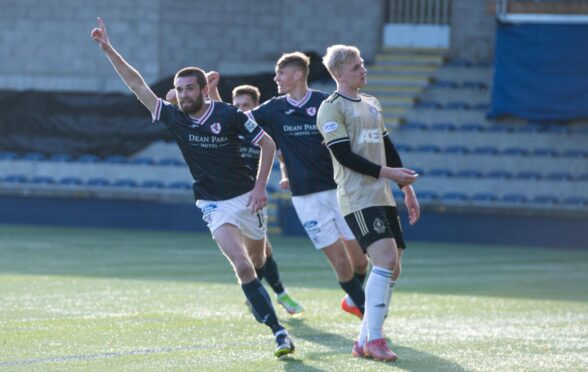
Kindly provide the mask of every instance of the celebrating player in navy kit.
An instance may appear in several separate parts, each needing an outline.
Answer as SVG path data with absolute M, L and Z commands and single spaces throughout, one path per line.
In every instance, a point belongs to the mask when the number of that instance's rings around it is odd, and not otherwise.
M 274 139 L 281 153 L 285 167 L 280 184 L 289 187 L 292 193 L 292 202 L 300 220 L 315 247 L 323 252 L 335 271 L 340 285 L 347 294 L 341 303 L 342 309 L 362 318 L 365 298 L 362 286 L 368 263 L 366 258 L 338 208 L 336 196 L 336 184 L 333 178 L 333 168 L 329 153 L 323 143 L 323 139 L 316 127 L 316 114 L 321 103 L 329 96 L 325 93 L 309 89 L 307 83 L 309 68 L 309 57 L 299 52 L 285 54 L 277 61 L 275 81 L 281 96 L 270 99 L 250 112 L 254 118 Z
M 262 268 L 265 260 L 264 250 L 265 224 L 261 210 L 267 203 L 266 186 L 275 153 L 275 146 L 271 138 L 252 120 L 232 106 L 224 103 L 205 100 L 208 90 L 206 75 L 202 70 L 192 67 L 182 69 L 175 75 L 174 83 L 180 108 L 158 98 L 145 82 L 140 74 L 111 46 L 102 20 L 98 18 L 99 27 L 92 29 L 91 36 L 103 50 L 117 72 L 128 87 L 152 114 L 154 121 L 159 121 L 166 125 L 173 135 L 189 167 L 194 180 L 193 189 L 198 207 L 203 211 L 203 217 L 219 247 L 232 265 L 247 299 L 252 305 L 255 318 L 269 327 L 275 335 L 277 346 L 274 353 L 277 357 L 294 352 L 294 347 L 286 330 L 279 322 L 267 292 L 256 276 L 255 268 Z M 259 168 L 257 178 L 253 177 L 240 154 L 239 134 L 261 147 Z

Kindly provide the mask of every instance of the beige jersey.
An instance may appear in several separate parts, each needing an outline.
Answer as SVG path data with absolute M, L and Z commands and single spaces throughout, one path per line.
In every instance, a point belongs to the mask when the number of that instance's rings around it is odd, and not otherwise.
M 353 99 L 335 93 L 321 104 L 317 116 L 317 127 L 324 138 L 327 147 L 340 142 L 349 141 L 352 152 L 376 164 L 386 165 L 386 159 L 383 135 L 387 135 L 384 125 L 381 106 L 378 100 L 372 96 L 360 94 L 359 99 Z M 339 203 L 342 213 L 346 215 L 362 209 L 374 206 L 396 206 L 387 178 L 376 178 L 356 172 L 340 164 L 331 153 Z

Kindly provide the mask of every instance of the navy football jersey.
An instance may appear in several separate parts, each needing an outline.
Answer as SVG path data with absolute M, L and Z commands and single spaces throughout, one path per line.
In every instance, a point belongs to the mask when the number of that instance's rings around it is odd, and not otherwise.
M 336 185 L 334 180 L 332 162 L 328 149 L 323 143 L 323 138 L 316 127 L 316 115 L 321 104 L 329 95 L 315 90 L 309 90 L 305 97 L 299 101 L 295 101 L 287 96 L 274 97 L 253 110 L 251 112 L 255 120 L 274 140 L 277 146 L 282 152 L 289 178 L 292 195 L 297 196 L 328 190 L 335 189 Z
M 254 177 L 257 175 L 261 151 L 260 147 L 253 144 L 249 141 L 242 138 L 241 146 L 240 151 L 241 151 L 241 155 L 244 159 L 246 164 L 251 171 Z
M 164 123 L 173 135 L 188 165 L 194 181 L 193 189 L 196 200 L 226 200 L 243 194 L 253 189 L 255 178 L 245 164 L 244 160 L 240 153 L 241 142 L 240 136 L 256 145 L 263 136 L 265 132 L 249 117 L 231 105 L 221 102 L 209 101 L 210 105 L 205 114 L 199 119 L 195 119 L 184 113 L 171 103 L 160 99 L 152 119 Z

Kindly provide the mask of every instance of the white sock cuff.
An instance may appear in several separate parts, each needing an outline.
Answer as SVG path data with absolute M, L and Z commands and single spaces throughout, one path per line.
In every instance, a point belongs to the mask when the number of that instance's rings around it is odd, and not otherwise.
M 371 274 L 375 274 L 391 279 L 394 272 L 393 270 L 388 270 L 388 269 L 376 266 L 374 266 L 373 265 Z

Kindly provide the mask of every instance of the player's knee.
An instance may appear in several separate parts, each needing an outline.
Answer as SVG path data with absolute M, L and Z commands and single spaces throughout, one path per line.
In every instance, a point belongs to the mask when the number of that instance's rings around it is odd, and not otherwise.
M 244 259 L 242 260 L 237 260 L 234 264 L 234 269 L 237 276 L 241 282 L 248 282 L 252 280 L 255 276 L 255 271 L 253 266 L 249 260 Z

